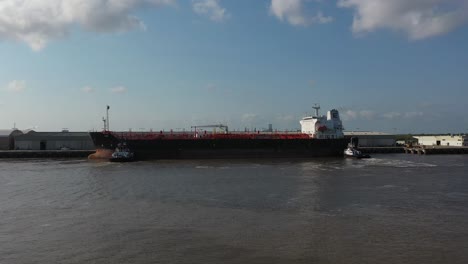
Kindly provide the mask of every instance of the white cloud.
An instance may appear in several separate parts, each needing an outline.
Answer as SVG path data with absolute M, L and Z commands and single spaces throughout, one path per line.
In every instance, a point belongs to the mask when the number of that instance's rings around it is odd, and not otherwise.
M 304 9 L 304 0 L 271 0 L 270 10 L 271 14 L 272 14 L 282 21 L 286 21 L 290 24 L 296 26 L 307 26 L 313 24 L 323 24 L 328 23 L 333 21 L 333 18 L 328 16 L 324 16 L 321 12 L 317 12 L 316 16 L 307 15 Z
M 342 117 L 343 115 L 343 120 L 347 121 L 351 120 L 354 120 L 358 118 L 358 112 L 351 110 L 347 110 L 343 113 Z
M 16 93 L 24 91 L 26 88 L 26 82 L 23 80 L 12 80 L 6 87 L 6 89 L 7 91 Z
M 398 112 L 390 112 L 382 115 L 385 118 L 390 120 L 401 119 L 401 118 L 408 119 L 414 119 L 422 117 L 425 115 L 424 112 L 406 112 L 402 113 Z
M 351 8 L 355 10 L 354 19 L 352 29 L 354 33 L 360 34 L 385 28 L 405 32 L 410 39 L 417 40 L 444 34 L 449 32 L 460 26 L 468 21 L 468 1 L 464 0 L 338 0 L 338 7 Z
M 403 117 L 407 119 L 411 119 L 418 118 L 424 116 L 424 113 L 422 112 L 408 112 L 404 114 Z
M 391 112 L 383 114 L 383 117 L 387 119 L 393 120 L 396 119 L 401 118 L 402 114 L 398 112 Z
M 212 83 L 208 83 L 210 84 L 206 85 L 205 90 L 210 92 L 214 92 L 219 89 L 218 88 L 215 84 Z
M 375 119 L 376 115 L 377 114 L 373 111 L 369 110 L 353 111 L 355 110 L 347 110 L 342 114 L 343 120 L 347 121 L 352 120 L 359 120 L 357 119 L 366 120 L 371 120 Z
M 26 43 L 34 50 L 38 51 L 42 49 L 52 40 L 66 36 L 74 25 L 78 25 L 84 30 L 96 32 L 123 32 L 139 28 L 144 28 L 143 22 L 131 13 L 139 8 L 174 4 L 176 0 L 26 0 L 0 0 L 0 39 L 12 40 Z
M 221 22 L 224 21 L 230 17 L 229 13 L 219 4 L 219 0 L 192 0 L 193 8 L 194 12 L 198 14 L 199 15 L 206 16 L 213 21 L 217 22 Z
M 94 88 L 89 86 L 84 86 L 86 87 L 82 87 L 81 90 L 82 92 L 86 93 L 90 93 L 94 92 Z
M 248 113 L 244 114 L 243 114 L 241 118 L 241 121 L 245 123 L 251 123 L 255 121 L 259 117 L 258 114 Z
M 359 116 L 363 119 L 369 120 L 373 120 L 376 117 L 376 113 L 373 111 L 367 110 L 363 110 L 359 112 Z
M 127 88 L 123 86 L 116 86 L 118 87 L 114 87 L 110 89 L 112 93 L 123 93 L 127 92 Z
M 293 115 L 279 115 L 276 117 L 276 121 L 277 120 L 281 122 L 286 122 L 297 121 L 301 119 Z

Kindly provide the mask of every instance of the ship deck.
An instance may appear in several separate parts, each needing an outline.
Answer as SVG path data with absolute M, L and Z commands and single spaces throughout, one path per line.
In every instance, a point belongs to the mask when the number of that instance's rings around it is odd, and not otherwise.
M 185 139 L 183 140 L 216 139 L 281 139 L 285 140 L 292 139 L 308 139 L 312 138 L 309 135 L 298 132 L 239 132 L 219 133 L 201 132 L 203 133 L 187 132 L 118 132 L 106 132 L 119 139 L 134 140 L 178 140 Z

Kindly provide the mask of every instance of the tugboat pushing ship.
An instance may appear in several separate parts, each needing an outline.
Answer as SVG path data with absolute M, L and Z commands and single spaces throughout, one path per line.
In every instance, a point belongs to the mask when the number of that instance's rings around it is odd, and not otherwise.
M 127 147 L 125 142 L 123 143 L 119 144 L 113 153 L 110 159 L 111 162 L 130 162 L 135 161 L 134 157 L 134 153 Z
M 133 156 L 128 160 L 167 159 L 218 159 L 241 158 L 303 158 L 337 156 L 341 156 L 349 141 L 344 136 L 342 123 L 338 111 L 334 109 L 327 112 L 326 116 L 319 116 L 319 106 L 315 106 L 315 115 L 305 117 L 300 121 L 301 127 L 301 132 L 230 132 L 226 126 L 218 125 L 226 129 L 222 131 L 200 131 L 196 129 L 190 132 L 115 132 L 109 130 L 108 121 L 103 132 L 89 132 L 97 150 L 90 158 L 112 159 L 116 149 L 125 143 L 126 149 Z

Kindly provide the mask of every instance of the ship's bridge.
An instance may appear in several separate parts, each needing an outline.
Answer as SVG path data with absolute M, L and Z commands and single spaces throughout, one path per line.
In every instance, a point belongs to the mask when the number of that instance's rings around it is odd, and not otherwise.
M 313 138 L 322 139 L 329 139 L 344 138 L 342 121 L 341 121 L 338 110 L 335 109 L 328 111 L 326 116 L 319 116 L 318 111 L 319 107 L 315 107 L 316 111 L 316 116 L 311 116 L 305 117 L 300 121 L 302 133 L 306 134 Z

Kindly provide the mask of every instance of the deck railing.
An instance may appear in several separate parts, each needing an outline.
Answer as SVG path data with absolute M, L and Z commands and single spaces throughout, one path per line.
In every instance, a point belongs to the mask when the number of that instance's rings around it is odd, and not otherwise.
M 248 132 L 218 133 L 201 132 L 197 133 L 179 132 L 161 132 L 157 133 L 153 132 L 108 132 L 117 138 L 121 139 L 130 140 L 195 140 L 218 139 L 280 139 L 284 140 L 303 139 L 310 139 L 310 136 L 306 134 L 295 132 L 283 132 L 279 133 L 273 132 L 256 132 L 252 133 Z

